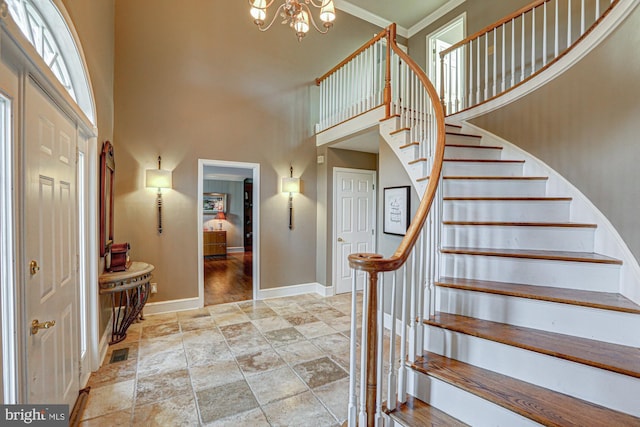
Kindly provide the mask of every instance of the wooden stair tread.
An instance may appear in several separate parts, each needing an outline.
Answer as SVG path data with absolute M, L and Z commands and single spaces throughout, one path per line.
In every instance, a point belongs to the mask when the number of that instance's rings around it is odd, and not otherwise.
M 449 383 L 541 424 L 548 426 L 566 426 L 570 425 L 581 426 L 607 425 L 612 426 L 638 426 L 640 422 L 638 418 L 553 391 L 459 361 L 441 356 L 434 353 L 425 352 L 423 357 L 418 359 L 411 367 L 422 373 Z
M 525 163 L 525 161 L 523 160 L 498 159 L 446 159 L 446 158 L 442 161 L 447 162 L 466 162 L 489 163 Z
M 502 226 L 525 227 L 547 227 L 570 228 L 597 228 L 596 224 L 583 223 L 563 222 L 506 222 L 476 221 L 443 221 L 443 225 L 470 226 Z
M 480 138 L 478 139 L 482 138 L 482 136 L 473 134 L 462 133 L 454 132 L 446 132 L 446 135 L 450 135 L 467 137 Z
M 640 314 L 640 306 L 618 293 L 599 292 L 532 285 L 527 285 L 510 283 L 446 277 L 442 277 L 436 282 L 436 286 L 480 292 L 539 300 L 622 312 Z
M 448 201 L 570 201 L 573 199 L 570 197 L 505 197 L 484 197 L 464 196 L 459 197 L 443 197 L 443 200 Z
M 453 144 L 445 144 L 445 147 L 469 148 L 474 149 L 494 149 L 503 150 L 503 147 L 499 146 L 476 145 Z
M 456 128 L 460 128 L 461 130 L 462 126 L 460 125 L 448 123 L 445 123 L 446 126 L 454 127 Z
M 463 423 L 444 412 L 408 394 L 406 403 L 402 404 L 398 403 L 396 409 L 392 411 L 386 411 L 388 415 L 398 423 L 408 427 L 418 426 L 447 427 L 463 427 L 468 425 Z
M 443 179 L 456 180 L 521 180 L 525 181 L 530 180 L 548 180 L 548 177 L 519 176 L 443 176 Z
M 640 378 L 640 348 L 626 346 L 540 330 L 440 312 L 436 312 L 434 316 L 423 321 L 426 324 L 512 346 L 606 370 L 634 377 Z
M 557 251 L 541 250 L 519 249 L 495 249 L 477 248 L 455 247 L 442 247 L 441 253 L 474 255 L 519 258 L 566 261 L 575 262 L 583 262 L 605 264 L 621 265 L 623 261 L 596 253 L 588 252 Z

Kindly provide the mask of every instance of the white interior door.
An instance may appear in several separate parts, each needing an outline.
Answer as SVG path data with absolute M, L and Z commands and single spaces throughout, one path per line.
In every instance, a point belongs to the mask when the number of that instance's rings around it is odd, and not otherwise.
M 25 103 L 25 178 L 26 182 L 25 203 L 25 281 L 27 352 L 27 398 L 29 403 L 56 403 L 73 405 L 78 395 L 79 386 L 77 236 L 76 171 L 76 154 L 77 142 L 75 125 L 56 106 L 54 102 L 37 87 L 31 79 L 27 79 Z M 32 331 L 32 322 L 37 321 L 46 327 Z
M 376 171 L 353 170 L 334 168 L 334 260 L 333 264 L 335 293 L 351 292 L 353 272 L 349 266 L 348 256 L 353 253 L 370 253 L 375 252 L 376 200 L 375 193 Z M 357 282 L 361 288 L 362 279 Z

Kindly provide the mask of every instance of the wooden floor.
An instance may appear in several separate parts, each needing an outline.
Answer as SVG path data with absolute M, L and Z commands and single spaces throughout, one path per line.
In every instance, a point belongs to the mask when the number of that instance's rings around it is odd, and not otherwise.
M 243 253 L 229 253 L 226 258 L 216 257 L 205 257 L 204 262 L 204 300 L 205 306 L 233 302 L 249 300 L 253 299 L 252 288 L 252 252 L 245 252 Z

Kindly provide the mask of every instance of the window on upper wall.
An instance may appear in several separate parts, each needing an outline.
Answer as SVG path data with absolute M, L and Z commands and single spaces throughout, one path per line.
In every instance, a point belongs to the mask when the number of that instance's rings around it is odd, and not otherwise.
M 91 92 L 86 71 L 79 50 L 66 22 L 56 5 L 50 0 L 6 0 L 11 16 L 22 32 L 73 99 L 80 107 L 90 120 L 95 124 L 95 117 Z

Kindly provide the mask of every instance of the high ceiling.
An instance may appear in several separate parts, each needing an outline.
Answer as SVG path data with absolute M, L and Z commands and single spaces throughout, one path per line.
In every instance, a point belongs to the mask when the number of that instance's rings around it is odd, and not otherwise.
M 336 7 L 343 11 L 361 18 L 380 26 L 386 26 L 393 21 L 399 26 L 398 33 L 403 36 L 409 37 L 421 30 L 425 26 L 466 0 L 335 0 Z

